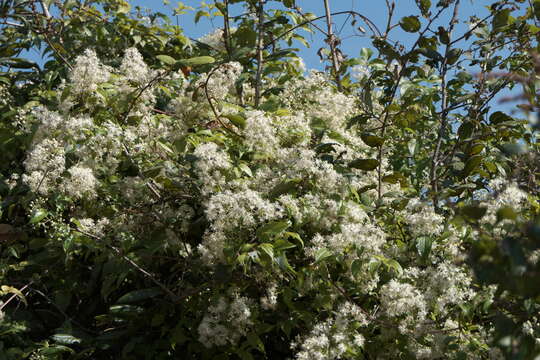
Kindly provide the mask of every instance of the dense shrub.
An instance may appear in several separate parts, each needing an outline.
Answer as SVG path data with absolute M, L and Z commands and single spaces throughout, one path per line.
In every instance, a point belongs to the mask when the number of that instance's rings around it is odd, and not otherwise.
M 540 238 L 537 159 L 538 133 L 532 121 L 489 109 L 490 100 L 506 85 L 522 83 L 531 115 L 535 110 L 534 80 L 524 81 L 520 72 L 534 69 L 536 58 L 521 50 L 504 57 L 497 52 L 501 42 L 510 42 L 516 49 L 532 42 L 533 7 L 521 18 L 509 18 L 514 2 L 496 2 L 489 17 L 471 25 L 470 60 L 462 59 L 442 26 L 433 38 L 414 15 L 400 21 L 405 32 L 419 33 L 417 45 L 406 51 L 393 46 L 384 36 L 373 36 L 379 56 L 364 48 L 359 58 L 340 62 L 338 71 L 307 72 L 293 50 L 262 48 L 257 18 L 230 18 L 238 24 L 189 43 L 177 27 L 128 13 L 125 2 L 57 3 L 66 13 L 47 18 L 48 29 L 40 33 L 33 22 L 1 28 L 7 41 L 0 80 L 2 96 L 0 187 L 0 276 L 1 282 L 0 359 L 124 358 L 267 359 L 434 359 L 505 358 L 535 359 L 540 353 L 539 282 Z M 292 29 L 300 11 L 284 0 L 285 9 L 272 11 L 248 0 L 245 9 L 265 15 L 273 31 L 298 36 Z M 45 41 L 53 57 L 42 69 L 8 53 L 10 48 L 31 47 Z M 443 11 L 458 9 L 459 1 L 439 2 L 429 13 L 429 1 L 418 2 L 428 29 Z M 22 10 L 14 3 L 5 16 L 20 20 Z M 486 76 L 496 67 L 519 75 Z M 212 6 L 228 18 L 227 2 Z M 469 76 L 471 61 L 482 72 L 480 77 Z M 60 38 L 67 49 L 53 47 Z

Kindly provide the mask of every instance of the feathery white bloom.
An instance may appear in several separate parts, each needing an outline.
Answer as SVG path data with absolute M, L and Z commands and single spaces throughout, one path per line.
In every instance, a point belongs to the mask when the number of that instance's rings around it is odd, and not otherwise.
M 215 50 L 222 51 L 222 52 L 226 50 L 225 46 L 224 35 L 224 29 L 218 28 L 212 32 L 200 37 L 197 41 L 205 44 L 209 46 Z M 231 28 L 231 33 L 234 33 L 236 29 Z
M 278 140 L 276 137 L 276 132 L 272 125 L 271 119 L 265 116 L 264 112 L 255 110 L 246 112 L 246 126 L 243 132 L 246 138 L 245 142 L 251 150 L 257 152 L 265 154 L 272 154 L 277 148 L 278 144 Z
M 240 339 L 248 333 L 253 322 L 251 318 L 252 314 L 251 308 L 253 305 L 251 300 L 234 293 L 231 300 L 222 296 L 216 304 L 209 306 L 206 313 L 198 327 L 199 341 L 206 347 L 219 346 L 223 346 L 227 344 L 236 345 Z
M 151 80 L 152 75 L 152 71 L 148 67 L 144 61 L 143 58 L 137 49 L 132 47 L 127 49 L 124 54 L 120 68 L 120 70 L 125 76 L 127 80 L 140 84 L 144 84 Z
M 69 195 L 74 198 L 79 199 L 86 197 L 91 199 L 97 196 L 96 190 L 97 184 L 97 180 L 94 175 L 92 170 L 89 168 L 78 166 L 74 166 L 67 170 L 70 174 L 70 178 L 65 181 L 64 186 L 64 191 Z
M 433 207 L 416 198 L 410 200 L 405 210 L 405 218 L 409 226 L 409 230 L 413 236 L 428 235 L 438 235 L 443 231 L 444 227 L 443 223 L 445 218 L 435 212 Z
M 392 280 L 383 286 L 380 291 L 381 301 L 381 305 L 388 316 L 395 317 L 405 317 L 404 321 L 399 323 L 399 328 L 400 332 L 405 333 L 407 327 L 417 324 L 425 319 L 427 312 L 426 303 L 424 297 L 419 290 L 412 285 L 407 283 L 401 283 L 396 280 Z
M 235 85 L 236 81 L 242 72 L 243 69 L 241 64 L 237 62 L 228 62 L 230 63 L 223 64 L 216 70 L 202 76 L 197 81 L 195 85 L 196 87 L 201 89 L 204 98 L 206 96 L 205 87 L 206 85 L 208 92 L 208 96 L 213 100 L 223 100 Z
M 39 143 L 35 144 L 24 163 L 26 174 L 23 175 L 23 181 L 29 186 L 32 191 L 45 195 L 51 191 L 58 182 L 65 169 L 65 154 L 64 147 L 61 143 L 54 139 L 45 139 Z
M 70 92 L 74 95 L 80 95 L 93 92 L 97 90 L 99 84 L 106 82 L 110 77 L 110 68 L 101 64 L 95 52 L 88 48 L 83 54 L 76 57 L 73 68 L 69 74 L 70 83 L 72 87 Z

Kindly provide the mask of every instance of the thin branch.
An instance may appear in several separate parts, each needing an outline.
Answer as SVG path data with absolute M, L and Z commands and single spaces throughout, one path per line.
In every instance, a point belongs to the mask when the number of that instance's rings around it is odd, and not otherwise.
M 326 18 L 326 14 L 312 19 L 308 19 L 301 23 L 300 23 L 288 30 L 278 36 L 274 37 L 269 43 L 264 45 L 265 49 L 275 44 L 275 42 L 281 39 L 286 36 L 290 33 L 305 25 L 310 24 L 315 25 L 314 22 Z M 368 26 L 372 32 L 378 36 L 382 36 L 382 34 L 375 24 L 365 16 L 357 12 L 353 11 L 341 11 L 339 12 L 331 13 L 332 16 L 347 14 L 352 14 L 353 16 L 357 16 L 361 18 Z M 321 31 L 325 34 L 327 32 Z
M 386 41 L 387 38 L 389 33 L 392 28 L 391 24 L 391 20 L 392 20 L 395 8 L 395 1 L 392 1 L 392 3 L 389 2 L 389 0 L 386 0 L 386 4 L 388 11 L 388 16 L 386 28 L 385 33 L 383 37 L 384 40 Z
M 143 93 L 158 81 L 160 80 L 171 72 L 173 70 L 167 70 L 164 72 L 160 72 L 143 87 L 139 89 L 137 94 L 132 100 L 128 106 L 128 108 L 125 112 L 122 117 L 122 121 L 124 122 L 126 121 L 129 114 L 133 109 L 137 100 L 141 97 Z M 136 89 L 134 92 L 137 91 Z
M 18 296 L 17 294 L 13 294 L 13 295 L 9 297 L 6 301 L 6 302 L 1 305 L 0 306 L 0 312 L 14 299 Z M 27 288 L 35 282 L 33 281 L 31 281 L 31 282 L 24 286 L 20 289 L 19 290 L 21 293 Z
M 432 157 L 430 173 L 430 179 L 432 192 L 433 204 L 434 208 L 438 210 L 438 184 L 437 171 L 439 164 L 439 158 L 443 137 L 447 127 L 448 121 L 448 111 L 447 106 L 448 100 L 446 76 L 448 69 L 448 58 L 450 50 L 450 41 L 448 41 L 441 67 L 441 108 L 440 125 L 435 149 Z M 453 15 L 449 25 L 448 34 L 449 38 L 451 38 L 454 27 L 458 20 L 458 12 L 460 0 L 457 0 L 454 6 Z
M 257 67 L 255 83 L 255 108 L 259 107 L 261 96 L 261 87 L 263 66 L 264 57 L 263 59 L 264 41 L 264 0 L 259 0 L 258 9 L 258 28 L 257 51 Z
M 228 131 L 235 135 L 239 137 L 243 137 L 242 136 L 238 134 L 233 130 L 228 127 L 221 119 L 221 117 L 214 105 L 212 101 L 212 98 L 208 90 L 208 84 L 211 77 L 215 72 L 216 70 L 220 68 L 223 64 L 221 64 L 210 71 L 203 86 L 204 87 L 205 95 L 217 122 L 224 128 Z
M 230 30 L 229 11 L 229 7 L 228 0 L 224 0 L 225 11 L 224 16 L 224 29 L 223 38 L 226 51 L 228 56 L 230 57 L 231 53 L 230 44 L 230 38 L 229 40 L 230 34 Z
M 52 18 L 51 17 L 50 13 L 47 6 L 46 5 L 43 0 L 38 1 L 40 2 L 43 12 L 44 16 L 48 19 Z
M 381 137 L 385 138 L 384 137 L 388 124 L 390 105 L 391 105 L 399 87 L 399 84 L 404 74 L 408 60 L 408 57 L 404 57 L 401 69 L 399 72 L 390 96 L 390 100 L 384 109 L 382 115 L 383 118 L 381 132 Z M 378 184 L 377 193 L 379 202 L 382 197 L 382 159 L 384 151 L 384 147 L 382 144 L 379 148 L 377 159 L 379 163 L 377 171 L 378 180 Z M 419 33 L 419 35 L 416 41 L 413 45 L 409 52 L 410 54 L 414 51 L 427 31 L 428 31 L 435 20 L 438 19 L 444 10 L 442 7 L 430 20 L 423 31 Z
M 327 37 L 326 41 L 330 47 L 332 64 L 334 73 L 335 80 L 337 85 L 338 91 L 342 92 L 342 86 L 339 72 L 340 68 L 340 63 L 338 59 L 337 50 L 337 45 L 339 41 L 335 35 L 334 36 L 333 30 L 331 14 L 328 0 L 324 0 L 325 11 L 326 15 L 327 31 Z

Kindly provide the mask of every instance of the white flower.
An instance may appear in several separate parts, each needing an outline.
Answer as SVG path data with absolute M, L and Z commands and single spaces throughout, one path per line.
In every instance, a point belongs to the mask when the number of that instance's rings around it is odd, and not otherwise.
M 69 195 L 74 198 L 79 199 L 85 197 L 91 199 L 97 196 L 96 190 L 97 184 L 97 180 L 94 176 L 93 172 L 91 169 L 79 166 L 74 166 L 67 170 L 71 176 L 64 184 L 64 191 Z
M 253 322 L 251 318 L 252 316 L 252 301 L 236 293 L 232 295 L 232 301 L 228 298 L 222 297 L 214 304 L 210 306 L 198 327 L 199 340 L 205 347 L 222 346 L 228 344 L 235 345 L 240 339 L 248 333 Z
M 225 46 L 224 35 L 224 29 L 218 28 L 212 32 L 200 37 L 197 41 L 205 44 L 211 47 L 215 50 L 222 51 L 222 52 L 226 50 Z M 237 28 L 230 28 L 230 34 L 234 34 Z
M 276 149 L 278 145 L 278 140 L 276 137 L 276 132 L 272 125 L 272 120 L 264 115 L 263 111 L 250 111 L 246 113 L 246 126 L 244 132 L 246 138 L 245 142 L 252 151 L 269 154 L 273 153 Z
M 65 154 L 63 145 L 55 139 L 44 139 L 43 141 L 35 145 L 28 155 L 24 163 L 26 174 L 23 175 L 23 181 L 29 186 L 32 191 L 45 195 L 52 191 L 65 169 Z
M 74 95 L 78 95 L 91 93 L 97 90 L 98 85 L 107 81 L 110 77 L 110 69 L 102 64 L 97 57 L 96 53 L 92 49 L 88 49 L 81 55 L 77 56 L 72 70 L 69 74 L 71 89 L 71 93 Z
M 120 70 L 127 79 L 136 83 L 143 84 L 147 83 L 151 79 L 152 75 L 152 71 L 148 67 L 144 61 L 142 56 L 136 48 L 129 48 L 125 51 Z

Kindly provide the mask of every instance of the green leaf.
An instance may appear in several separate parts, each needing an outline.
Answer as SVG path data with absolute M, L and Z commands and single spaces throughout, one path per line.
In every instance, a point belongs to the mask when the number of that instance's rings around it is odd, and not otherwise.
M 296 245 L 284 239 L 280 238 L 275 241 L 273 245 L 274 249 L 279 252 L 285 250 L 293 248 L 297 247 L 296 246 Z
M 256 231 L 257 237 L 263 240 L 263 241 L 267 241 L 277 235 L 278 235 L 287 229 L 290 225 L 288 221 L 275 221 L 266 224 L 262 226 Z
M 285 236 L 296 240 L 300 243 L 302 247 L 304 247 L 304 243 L 301 237 L 298 233 L 294 232 L 284 232 L 284 234 Z
M 540 0 L 535 0 L 533 4 L 533 9 L 534 15 L 537 20 L 540 20 Z
M 62 345 L 53 345 L 51 346 L 46 348 L 42 348 L 39 350 L 39 354 L 47 356 L 48 355 L 56 355 L 68 352 L 72 354 L 76 351 L 66 346 Z
M 296 274 L 294 270 L 289 263 L 285 253 L 282 253 L 280 256 L 275 259 L 276 262 L 281 269 L 288 272 L 292 274 Z
M 272 260 L 274 259 L 274 252 L 273 245 L 268 243 L 264 243 L 260 245 L 259 244 L 259 249 L 265 254 Z
M 471 145 L 467 152 L 469 156 L 470 155 L 476 155 L 480 153 L 484 148 L 484 145 L 481 143 L 476 143 L 472 145 Z
M 150 288 L 131 291 L 124 295 L 119 298 L 117 302 L 119 304 L 128 304 L 146 300 L 157 296 L 162 294 L 162 290 L 157 287 Z
M 450 50 L 449 50 L 446 56 L 447 57 L 447 61 L 445 62 L 449 65 L 452 65 L 456 63 L 459 59 L 462 53 L 462 50 L 457 48 L 455 48 Z
M 494 17 L 492 23 L 494 33 L 495 32 L 500 30 L 508 24 L 510 13 L 510 9 L 504 9 L 497 11 L 497 12 Z
M 465 177 L 470 175 L 481 163 L 483 159 L 483 155 L 474 155 L 467 160 L 465 164 L 465 167 L 463 171 L 463 176 Z
M 505 122 L 509 121 L 513 121 L 513 118 L 506 114 L 500 111 L 497 111 L 490 115 L 489 119 L 490 123 L 496 125 Z
M 449 34 L 448 32 L 444 27 L 440 26 L 438 28 L 438 33 L 439 39 L 442 44 L 448 45 L 450 42 Z
M 367 145 L 371 147 L 379 147 L 384 143 L 384 139 L 371 133 L 363 133 L 361 136 L 362 141 Z
M 467 217 L 471 219 L 478 220 L 482 218 L 486 213 L 487 211 L 487 207 L 477 206 L 472 205 L 468 206 L 464 206 L 461 210 L 461 213 Z
M 297 189 L 298 185 L 302 180 L 303 179 L 291 179 L 278 184 L 271 190 L 269 194 L 269 198 L 273 200 L 277 198 L 281 195 L 293 192 Z
M 377 168 L 379 164 L 378 160 L 374 159 L 357 159 L 349 163 L 349 167 L 362 170 L 369 171 L 373 170 Z
M 40 222 L 46 217 L 48 216 L 48 212 L 47 211 L 42 209 L 37 209 L 33 214 L 29 222 L 29 224 L 36 224 Z
M 81 343 L 81 339 L 75 337 L 69 334 L 56 334 L 51 336 L 51 339 L 55 341 L 57 343 L 63 345 L 70 345 L 77 344 Z
M 198 56 L 200 57 L 195 57 L 187 59 L 183 59 L 178 61 L 179 64 L 187 66 L 193 66 L 209 64 L 216 62 L 214 58 L 210 56 Z
M 131 7 L 129 3 L 126 1 L 120 1 L 118 4 L 117 12 L 121 14 L 125 14 L 129 12 Z
M 242 172 L 250 177 L 254 176 L 253 175 L 251 170 L 249 166 L 245 163 L 240 163 L 238 167 Z
M 246 119 L 242 116 L 238 114 L 228 114 L 222 116 L 230 120 L 231 122 L 232 123 L 239 128 L 244 129 L 246 125 Z
M 265 353 L 265 348 L 263 343 L 258 335 L 254 332 L 249 332 L 247 335 L 247 339 L 249 344 L 254 348 L 257 349 L 263 353 Z
M 247 351 L 240 348 L 237 348 L 235 351 L 235 352 L 239 357 L 242 360 L 254 360 L 253 356 Z
M 414 33 L 420 30 L 421 24 L 417 16 L 406 16 L 408 17 L 403 17 L 400 22 L 400 25 L 403 30 L 407 32 Z
M 362 263 L 361 261 L 356 259 L 356 260 L 353 261 L 351 265 L 351 272 L 353 276 L 354 277 L 356 278 L 361 272 L 362 267 Z
M 463 122 L 458 129 L 458 134 L 461 139 L 466 139 L 470 137 L 472 135 L 474 128 L 473 124 L 469 122 Z
M 413 156 L 416 154 L 417 141 L 414 138 L 410 140 L 407 145 L 410 155 Z
M 329 250 L 325 248 L 322 248 L 318 250 L 315 255 L 315 264 L 317 264 L 330 257 L 333 255 Z
M 176 60 L 170 56 L 168 55 L 158 55 L 155 57 L 163 63 L 168 65 L 172 65 L 176 63 Z
M 502 206 L 497 212 L 497 220 L 500 221 L 504 219 L 512 220 L 516 220 L 518 215 L 514 209 L 510 206 Z
M 432 244 L 432 239 L 429 237 L 424 236 L 422 237 L 417 238 L 416 243 L 416 247 L 420 256 L 421 256 L 422 260 L 422 261 L 426 261 L 429 257 L 430 252 L 431 254 Z
M 402 175 L 398 173 L 392 173 L 394 174 L 387 175 L 382 177 L 382 181 L 388 183 L 392 184 L 396 184 L 405 178 Z
M 423 16 L 428 16 L 431 5 L 431 1 L 429 0 L 416 0 L 417 5 L 419 8 Z

